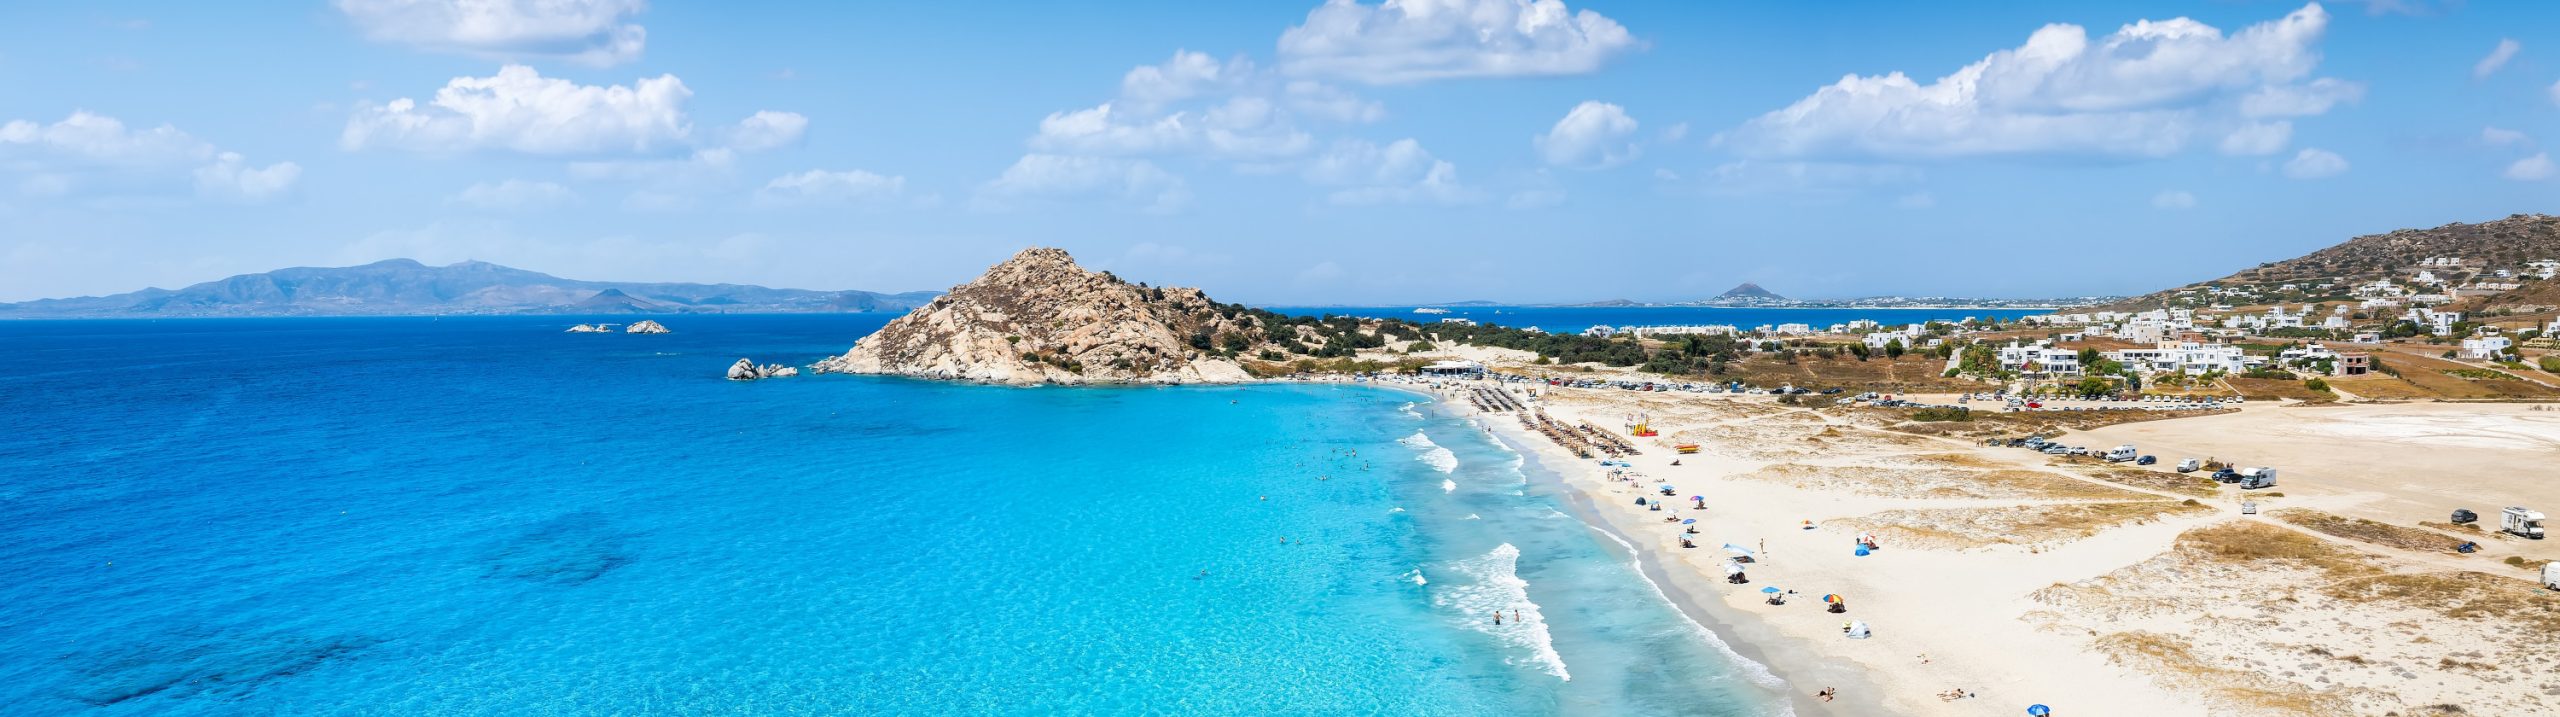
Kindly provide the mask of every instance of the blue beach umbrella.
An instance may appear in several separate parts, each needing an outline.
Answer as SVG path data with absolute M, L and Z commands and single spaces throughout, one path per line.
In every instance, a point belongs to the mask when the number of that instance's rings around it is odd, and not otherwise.
M 2044 717 L 2051 712 L 2050 708 L 2042 704 L 2035 704 L 2027 707 L 2027 713 L 2034 717 Z
M 1681 523 L 1685 525 L 1688 524 L 1693 524 L 1697 522 L 1695 518 L 1681 520 Z
M 1765 594 L 1772 594 L 1780 592 L 1780 588 L 1771 586 L 1769 587 L 1765 587 L 1760 591 Z

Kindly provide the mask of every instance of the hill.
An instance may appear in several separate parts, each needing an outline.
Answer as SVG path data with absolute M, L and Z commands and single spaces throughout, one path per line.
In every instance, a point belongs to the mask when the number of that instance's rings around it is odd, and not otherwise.
M 1783 301 L 1786 298 L 1759 286 L 1755 283 L 1745 282 L 1718 296 L 1718 300 L 1750 300 Z
M 1037 247 L 1026 250 L 858 341 L 846 354 L 817 363 L 817 372 L 896 375 L 1016 384 L 1152 383 L 1227 383 L 1250 378 L 1235 353 L 1267 344 L 1267 335 L 1255 318 L 1238 307 L 1218 305 L 1196 289 L 1134 285 L 1111 274 L 1084 270 L 1064 250 Z
M 934 292 L 887 294 L 864 291 L 817 291 L 728 284 L 600 282 L 568 279 L 474 260 L 434 268 L 405 258 L 349 267 L 300 267 L 230 277 L 173 290 L 154 288 L 123 294 L 0 304 L 0 318 L 78 318 L 649 313 L 788 313 L 888 311 L 912 308 L 932 299 Z
M 2427 229 L 2403 229 L 2358 237 L 2296 258 L 2264 263 L 2220 278 L 2181 286 L 2100 306 L 2096 310 L 2143 310 L 2165 307 L 2203 307 L 2218 303 L 2238 306 L 2288 302 L 2348 300 L 2355 285 L 2387 278 L 2406 285 L 2421 269 L 2440 279 L 2476 309 L 2550 292 L 2538 286 L 2549 282 L 2497 274 L 2525 275 L 2527 262 L 2560 259 L 2560 217 L 2537 214 L 2520 214 L 2482 223 L 2454 223 Z M 2517 283 L 2516 289 L 2460 288 L 2484 282 L 2491 284 Z M 2460 263 L 2447 266 L 2442 259 L 2457 259 Z

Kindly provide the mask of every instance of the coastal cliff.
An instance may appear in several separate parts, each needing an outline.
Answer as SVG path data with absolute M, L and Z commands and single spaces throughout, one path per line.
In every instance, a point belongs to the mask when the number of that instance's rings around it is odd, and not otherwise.
M 1237 349 L 1264 344 L 1265 334 L 1252 317 L 1236 307 L 1217 304 L 1196 289 L 1135 285 L 1110 274 L 1082 269 L 1063 249 L 1034 247 L 1023 251 L 862 339 L 848 353 L 821 361 L 813 367 L 819 373 L 880 374 L 1013 384 L 1234 383 L 1250 378 L 1243 366 L 1232 357 Z

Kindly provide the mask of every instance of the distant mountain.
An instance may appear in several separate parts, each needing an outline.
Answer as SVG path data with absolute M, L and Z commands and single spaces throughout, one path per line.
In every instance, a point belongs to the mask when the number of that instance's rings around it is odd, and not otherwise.
M 1754 283 L 1746 282 L 1716 297 L 1722 300 L 1731 300 L 1742 299 L 1772 301 L 1786 301 L 1785 297 L 1769 291 Z
M 435 268 L 405 258 L 351 267 L 303 267 L 240 275 L 172 290 L 154 288 L 123 294 L 0 304 L 0 318 L 433 315 L 492 314 L 785 313 L 903 311 L 927 303 L 941 292 L 878 293 L 865 291 L 817 291 L 728 284 L 598 282 L 566 279 L 474 260 Z
M 2522 275 L 2526 262 L 2560 260 L 2560 217 L 2537 214 L 2520 214 L 2481 223 L 2454 223 L 2428 229 L 2405 229 L 2356 237 L 2299 257 L 2263 263 L 2218 279 L 2189 284 L 2095 307 L 2099 310 L 2143 310 L 2170 307 L 2192 308 L 2215 304 L 2248 305 L 2282 301 L 2297 303 L 2346 300 L 2353 285 L 2387 277 L 2405 285 L 2422 269 L 2452 288 L 2471 282 L 2523 283 L 2519 289 L 2496 293 L 2477 289 L 2462 291 L 2467 304 L 2498 303 L 2498 294 L 2513 293 L 2519 297 L 2548 287 L 2529 279 L 2496 276 L 2497 270 Z M 2459 259 L 2459 264 L 2425 264 L 2430 259 Z
M 1648 306 L 1642 303 L 1621 298 L 1589 302 L 1561 305 L 1570 308 L 1600 308 L 1633 307 Z

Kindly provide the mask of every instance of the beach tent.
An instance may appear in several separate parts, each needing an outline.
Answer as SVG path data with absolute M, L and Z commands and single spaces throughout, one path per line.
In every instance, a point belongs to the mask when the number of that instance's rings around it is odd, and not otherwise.
M 1853 639 L 1867 639 L 1871 634 L 1871 630 L 1869 626 L 1862 621 L 1852 621 L 1849 628 L 1846 633 L 1846 636 Z

